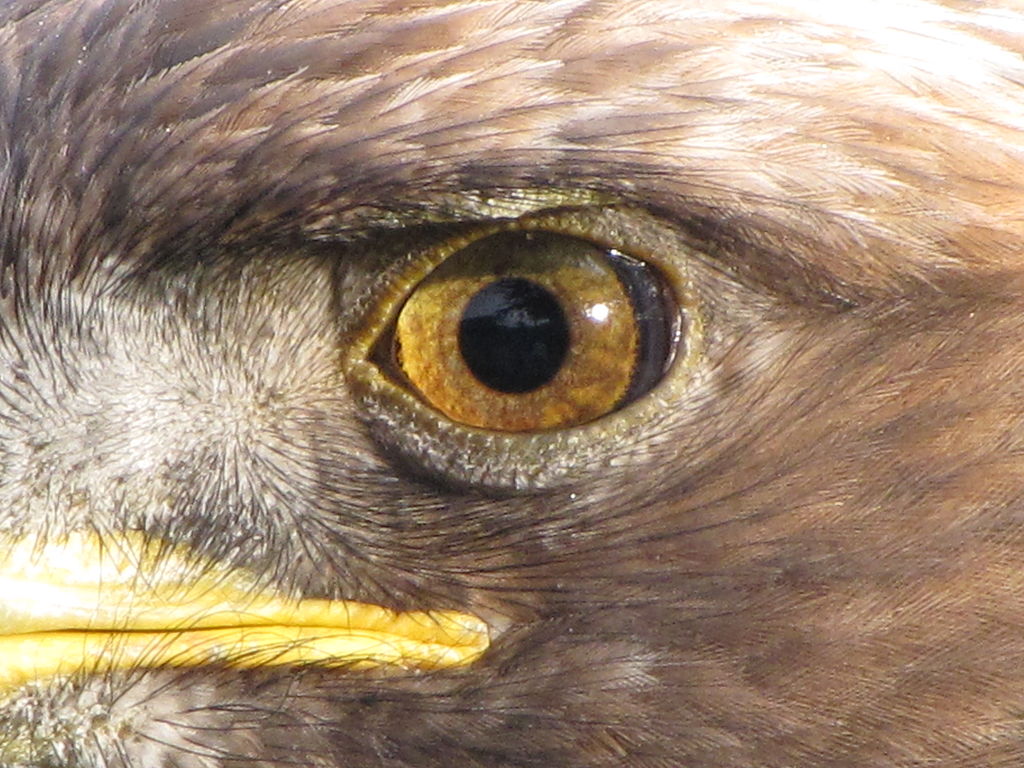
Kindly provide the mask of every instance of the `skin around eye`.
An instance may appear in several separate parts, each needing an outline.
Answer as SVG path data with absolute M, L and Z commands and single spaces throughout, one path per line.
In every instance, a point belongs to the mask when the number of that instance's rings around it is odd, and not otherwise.
M 653 270 L 635 260 L 576 237 L 544 231 L 504 231 L 475 240 L 448 258 L 412 290 L 396 319 L 392 354 L 398 371 L 423 400 L 455 422 L 490 430 L 518 432 L 558 429 L 590 422 L 611 412 L 650 389 L 665 370 L 671 356 L 674 316 L 664 296 L 668 289 Z

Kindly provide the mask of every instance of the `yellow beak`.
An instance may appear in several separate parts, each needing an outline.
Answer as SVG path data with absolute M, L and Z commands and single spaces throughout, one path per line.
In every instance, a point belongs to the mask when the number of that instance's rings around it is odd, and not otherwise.
M 215 663 L 241 668 L 310 663 L 361 669 L 388 665 L 413 670 L 462 666 L 478 658 L 489 645 L 488 627 L 475 616 L 449 611 L 397 613 L 378 606 L 342 600 L 291 599 L 259 583 L 253 574 L 198 558 L 181 548 L 147 540 L 138 533 L 99 536 L 88 531 L 49 541 L 0 539 L 0 695 L 33 681 L 61 675 L 151 667 L 183 667 Z

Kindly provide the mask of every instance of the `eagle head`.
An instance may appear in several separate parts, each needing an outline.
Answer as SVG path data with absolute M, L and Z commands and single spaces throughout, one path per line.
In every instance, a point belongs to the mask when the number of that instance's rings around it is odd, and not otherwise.
M 1024 762 L 1024 261 L 1024 12 L 1014 0 L 790 0 L 5 0 L 0 3 L 0 764 L 14 768 L 372 768 L 975 766 Z

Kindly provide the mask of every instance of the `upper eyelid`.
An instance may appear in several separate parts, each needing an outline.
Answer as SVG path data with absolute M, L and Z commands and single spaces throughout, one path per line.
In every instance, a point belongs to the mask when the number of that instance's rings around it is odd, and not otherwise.
M 542 203 L 564 199 L 587 199 L 589 193 L 555 192 L 524 199 L 523 191 L 516 190 L 516 198 L 505 207 L 496 193 L 489 204 L 505 213 L 527 211 L 519 220 L 576 215 L 596 226 L 579 225 L 574 234 L 605 248 L 644 253 L 656 262 L 661 259 L 684 260 L 695 266 L 721 273 L 723 278 L 747 289 L 767 301 L 775 301 L 833 312 L 850 308 L 866 300 L 864 296 L 850 292 L 816 264 L 803 264 L 792 254 L 773 252 L 760 243 L 739 239 L 728 226 L 695 216 L 691 210 L 651 212 L 642 207 L 621 202 L 606 202 L 606 197 L 595 204 L 545 208 Z M 374 225 L 343 233 L 343 237 L 367 244 L 353 249 L 370 255 L 380 248 L 381 238 L 399 245 L 373 269 L 390 272 L 389 258 L 405 259 L 417 248 L 428 249 L 432 243 L 493 227 L 513 226 L 517 220 L 513 215 L 493 219 L 482 217 L 488 208 L 475 197 L 462 211 L 421 212 L 422 220 L 403 227 L 389 220 L 384 228 Z M 648 232 L 641 237 L 623 239 L 623 232 Z M 410 237 L 416 247 L 404 248 Z M 424 266 L 424 275 L 434 267 Z M 387 254 L 391 246 L 381 249 Z

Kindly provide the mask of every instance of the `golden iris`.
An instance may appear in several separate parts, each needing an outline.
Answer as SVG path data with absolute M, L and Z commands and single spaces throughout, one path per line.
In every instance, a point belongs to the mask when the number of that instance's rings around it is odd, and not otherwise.
M 585 240 L 548 231 L 502 231 L 476 240 L 449 257 L 414 289 L 398 314 L 393 337 L 393 360 L 403 376 L 427 403 L 457 422 L 487 429 L 516 432 L 562 428 L 589 422 L 610 412 L 643 392 L 637 392 L 637 372 L 644 356 L 654 355 L 659 379 L 667 363 L 671 321 L 660 299 L 646 302 L 657 311 L 637 313 L 636 297 L 659 292 L 661 283 L 646 271 L 639 287 L 634 283 L 639 270 L 617 263 L 614 254 Z M 652 346 L 644 324 L 662 326 L 653 334 L 661 340 Z

